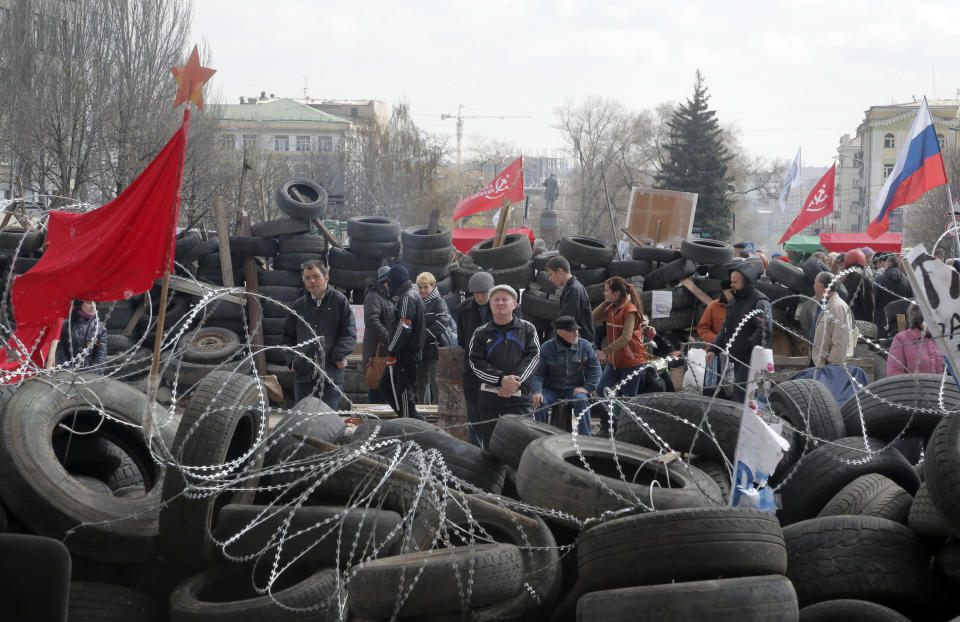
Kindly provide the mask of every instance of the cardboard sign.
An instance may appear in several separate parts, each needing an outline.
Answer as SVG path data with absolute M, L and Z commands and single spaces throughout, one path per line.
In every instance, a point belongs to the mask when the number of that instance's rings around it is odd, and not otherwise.
M 679 248 L 680 243 L 691 236 L 698 195 L 694 193 L 639 187 L 633 187 L 628 205 L 626 227 L 640 238 L 656 244 L 662 243 Z

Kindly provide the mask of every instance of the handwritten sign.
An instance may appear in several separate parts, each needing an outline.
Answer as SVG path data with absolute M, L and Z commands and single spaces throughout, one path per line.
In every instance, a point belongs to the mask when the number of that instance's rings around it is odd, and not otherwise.
M 922 244 L 912 249 L 903 265 L 912 285 L 916 301 L 922 312 L 927 328 L 941 352 L 947 358 L 956 382 L 955 370 L 959 369 L 958 364 L 960 360 L 960 274 L 950 266 L 929 255 Z
M 772 513 L 776 511 L 772 488 L 766 482 L 789 447 L 789 443 L 759 416 L 755 398 L 758 378 L 761 372 L 774 372 L 772 350 L 755 346 L 751 355 L 750 369 L 739 433 L 734 458 L 734 475 L 731 489 L 730 506 L 752 507 Z
M 673 295 L 671 291 L 667 290 L 654 290 L 652 293 L 652 307 L 651 318 L 653 319 L 670 317 L 671 312 Z

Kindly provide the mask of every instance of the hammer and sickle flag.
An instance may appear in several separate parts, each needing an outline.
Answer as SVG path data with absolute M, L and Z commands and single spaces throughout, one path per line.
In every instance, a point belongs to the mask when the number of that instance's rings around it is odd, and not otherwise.
M 820 180 L 812 188 L 805 201 L 801 211 L 791 224 L 778 243 L 782 244 L 814 222 L 832 213 L 834 206 L 834 192 L 836 164 L 834 164 Z

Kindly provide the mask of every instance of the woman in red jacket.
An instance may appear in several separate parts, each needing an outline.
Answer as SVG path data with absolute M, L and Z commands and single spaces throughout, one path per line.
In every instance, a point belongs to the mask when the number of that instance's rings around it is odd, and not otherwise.
M 597 389 L 598 394 L 602 396 L 604 389 L 618 386 L 624 379 L 629 378 L 619 391 L 619 395 L 627 397 L 636 396 L 649 371 L 652 378 L 656 378 L 656 372 L 651 368 L 641 373 L 634 373 L 647 362 L 643 340 L 645 333 L 651 339 L 655 334 L 653 327 L 644 327 L 643 302 L 633 286 L 622 277 L 614 276 L 605 281 L 604 294 L 605 300 L 592 312 L 595 324 L 605 323 L 608 345 L 598 352 L 599 361 L 605 364 Z M 608 436 L 610 416 L 601 416 L 600 436 Z

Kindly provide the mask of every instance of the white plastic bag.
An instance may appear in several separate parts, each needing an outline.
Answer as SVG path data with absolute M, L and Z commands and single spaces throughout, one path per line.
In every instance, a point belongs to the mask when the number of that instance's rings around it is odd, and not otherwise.
M 686 354 L 686 369 L 683 379 L 683 390 L 701 393 L 703 389 L 706 363 L 706 350 L 702 349 L 696 349 L 690 348 Z

